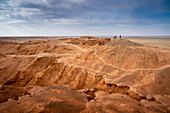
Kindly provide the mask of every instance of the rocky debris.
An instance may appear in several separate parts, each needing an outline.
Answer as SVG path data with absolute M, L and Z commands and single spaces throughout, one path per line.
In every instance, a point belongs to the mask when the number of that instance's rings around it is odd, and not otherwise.
M 39 57 L 35 58 L 32 62 L 29 62 L 31 63 L 27 65 L 23 71 L 19 71 L 12 76 L 8 77 L 10 78 L 3 84 L 7 85 L 20 86 L 24 86 L 33 79 L 35 74 L 39 72 L 44 70 L 45 69 L 55 60 L 54 57 Z
M 25 43 L 4 43 L 0 44 L 0 76 L 0 82 L 3 86 L 0 90 L 0 111 L 6 112 L 8 107 L 9 112 L 19 112 L 17 111 L 26 112 L 147 112 L 164 112 L 168 111 L 169 106 L 169 77 L 170 53 L 159 51 L 159 48 L 148 47 L 123 39 L 116 39 L 112 41 L 109 39 L 102 39 L 94 37 L 84 37 L 80 38 L 71 38 L 55 40 L 37 41 L 32 41 Z M 11 108 L 13 106 L 18 109 Z M 85 100 L 81 100 L 82 97 Z M 77 104 L 80 102 L 80 106 Z M 33 86 L 34 88 L 30 90 Z M 66 85 L 68 86 L 61 86 Z
M 11 86 L 3 85 L 3 88 L 0 89 L 0 103 L 8 101 L 8 99 L 11 99 L 18 100 L 19 97 L 24 95 L 28 94 L 27 91 L 32 88 L 30 87 L 15 87 Z
M 3 88 L 3 85 L 0 85 L 0 90 L 4 89 Z
M 1 53 L 0 52 L 0 57 L 5 57 L 5 55 Z
M 93 99 L 89 100 L 89 98 L 92 98 L 90 94 L 87 95 L 81 92 L 70 89 L 68 86 L 56 85 L 54 85 L 49 87 L 44 87 L 36 86 L 30 90 L 29 89 L 29 94 L 24 96 L 19 97 L 18 100 L 8 99 L 8 101 L 0 104 L 0 109 L 1 113 L 5 113 L 8 112 L 12 113 L 21 112 L 25 112 L 40 113 L 38 112 L 44 113 L 48 112 L 53 113 L 58 112 L 63 113 L 67 112 L 72 113 L 77 113 L 82 112 L 80 113 L 106 112 L 110 112 L 108 113 L 117 112 L 130 112 L 149 113 L 147 112 L 153 113 L 157 112 L 158 113 L 169 111 L 166 105 L 160 104 L 153 101 L 141 100 L 143 101 L 137 101 L 133 99 L 128 96 L 118 93 L 110 94 L 106 92 L 102 91 L 99 91 L 95 92 L 95 96 Z
M 71 40 L 66 43 L 69 43 L 70 44 L 83 45 L 93 46 L 97 44 L 100 45 L 100 46 L 105 44 L 111 41 L 111 39 L 109 38 L 105 38 L 101 39 L 99 38 L 95 38 L 91 37 L 93 38 L 89 37 L 85 37 L 81 38 L 78 38 L 80 39 L 76 38 Z
M 98 73 L 91 73 L 88 71 L 83 71 L 83 69 L 79 67 L 70 67 L 65 65 L 65 64 L 55 61 L 55 64 L 54 62 L 50 65 L 49 65 L 47 69 L 41 71 L 37 71 L 41 69 L 42 68 L 38 69 L 39 68 L 35 67 L 35 62 L 34 62 L 27 68 L 18 74 L 17 74 L 10 79 L 6 82 L 5 81 L 5 85 L 22 86 L 37 86 L 35 85 L 42 86 L 50 86 L 54 84 L 59 84 L 64 85 L 66 84 L 73 89 L 79 90 L 80 89 L 88 89 L 83 92 L 87 94 L 88 94 L 89 99 L 90 100 L 94 98 L 95 97 L 94 93 L 98 90 L 104 91 L 108 91 L 110 93 L 118 93 L 125 94 L 139 101 L 144 97 L 139 95 L 133 91 L 127 86 L 118 86 L 115 84 L 106 84 L 103 76 L 96 76 L 94 75 Z M 31 70 L 33 68 L 37 68 L 37 70 L 33 72 L 29 72 L 30 68 Z M 27 72 L 30 73 L 26 76 Z M 91 96 L 90 98 L 89 96 L 90 94 Z M 24 76 L 25 78 L 22 77 Z M 26 77 L 28 76 L 29 78 Z
M 130 112 L 137 113 L 135 112 L 142 113 L 148 113 L 146 112 L 155 113 L 155 112 L 159 113 L 168 111 L 167 107 L 163 105 L 155 103 L 156 102 L 151 102 L 147 101 L 145 101 L 149 103 L 147 104 L 151 104 L 152 103 L 149 108 L 144 104 L 141 102 L 136 101 L 128 97 L 128 96 L 117 93 L 112 94 L 106 93 L 108 92 L 98 91 L 100 92 L 96 92 L 95 96 L 96 94 L 95 100 L 90 100 L 92 101 L 88 102 L 87 107 L 86 109 L 82 111 L 82 113 L 95 112 L 106 112 L 111 113 L 116 112 L 114 113 L 125 112 Z M 157 105 L 157 107 L 153 106 L 156 105 Z
M 30 95 L 26 95 L 21 97 L 20 96 L 18 100 L 9 100 L 6 102 L 0 104 L 0 109 L 1 113 L 7 113 L 5 112 L 16 113 L 22 112 L 26 113 L 30 112 L 35 113 L 40 113 L 38 112 L 45 113 L 49 112 L 52 113 L 58 112 L 63 113 L 77 113 L 85 109 L 87 101 L 87 99 L 85 95 L 76 91 L 73 90 L 66 86 L 54 85 L 55 86 L 45 87 L 35 87 L 30 91 Z
M 78 90 L 79 92 L 83 92 L 86 96 L 89 102 L 90 101 L 92 100 L 96 97 L 95 92 L 97 92 L 97 88 L 89 88 L 91 89 L 86 89 Z
M 81 36 L 80 39 L 96 39 L 97 37 L 85 36 Z

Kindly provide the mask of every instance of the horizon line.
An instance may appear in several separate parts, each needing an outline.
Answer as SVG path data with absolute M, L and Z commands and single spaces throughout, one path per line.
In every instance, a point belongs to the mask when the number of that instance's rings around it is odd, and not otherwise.
M 50 36 L 46 35 L 42 36 L 44 35 L 31 35 L 17 36 L 13 35 L 15 36 L 0 36 L 0 38 L 5 37 L 110 37 L 119 36 L 121 35 L 100 35 L 101 36 L 97 35 L 64 35 L 66 36 L 60 35 L 51 35 L 53 36 L 49 35 Z M 145 35 L 122 35 L 121 36 L 126 37 L 170 37 L 170 35 L 168 36 L 169 35 L 164 36 L 166 35 L 154 35 L 150 36 L 149 34 L 149 36 Z

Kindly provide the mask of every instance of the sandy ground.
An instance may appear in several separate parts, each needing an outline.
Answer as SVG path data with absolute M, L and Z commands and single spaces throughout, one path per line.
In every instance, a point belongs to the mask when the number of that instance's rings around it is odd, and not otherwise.
M 50 40 L 55 40 L 65 38 L 71 38 L 71 37 L 63 36 L 64 37 L 59 36 L 61 37 L 51 37 L 53 36 L 50 37 L 46 36 L 48 37 L 43 36 L 45 37 L 41 36 L 40 37 L 36 36 L 38 37 L 0 37 L 0 41 L 3 41 L 17 43 L 22 43 L 30 41 L 43 40 L 45 41 Z M 79 38 L 75 36 L 76 37 L 72 37 L 73 38 Z
M 157 47 L 170 49 L 170 38 L 164 38 L 158 37 L 160 38 L 127 38 L 127 39 L 135 42 L 140 43 L 147 46 L 156 46 Z
M 124 39 L 112 39 L 92 37 L 71 38 L 59 39 L 36 38 L 30 39 L 21 39 L 19 40 L 11 37 L 5 42 L 0 41 L 0 112 L 5 113 L 28 112 L 37 113 L 42 112 L 40 113 L 50 112 L 52 113 L 59 112 L 63 113 L 68 112 L 73 113 L 77 112 L 90 113 L 98 112 L 99 113 L 118 113 L 122 112 L 143 113 L 160 113 L 169 112 L 170 110 L 170 64 L 169 39 L 137 39 L 133 38 L 128 40 Z M 16 40 L 20 41 L 16 44 Z M 15 40 L 14 43 L 10 40 Z
M 125 37 L 125 39 L 127 39 L 131 41 L 132 41 L 148 46 L 155 46 L 157 47 L 170 49 L 170 37 L 132 37 L 134 38 L 130 37 Z M 4 41 L 18 43 L 22 43 L 30 41 L 41 40 L 45 40 L 45 41 L 49 40 L 53 40 L 65 38 L 71 38 L 69 37 L 0 37 L 0 41 Z M 74 38 L 79 38 L 77 37 L 71 37 Z

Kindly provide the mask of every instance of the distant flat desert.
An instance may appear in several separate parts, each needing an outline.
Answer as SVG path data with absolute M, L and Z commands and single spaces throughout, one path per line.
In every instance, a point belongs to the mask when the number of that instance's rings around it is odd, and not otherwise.
M 148 46 L 155 46 L 157 47 L 170 49 L 170 37 L 146 37 L 146 36 L 144 37 L 140 36 L 142 37 L 137 37 L 133 36 L 135 37 L 124 37 L 126 38 L 122 37 L 125 39 L 129 39 L 128 40 L 132 41 Z M 47 37 L 49 36 L 45 37 L 46 36 L 42 37 L 41 36 L 39 37 L 0 37 L 0 41 L 15 42 L 20 43 L 29 42 L 27 41 L 42 40 L 54 40 L 64 38 L 78 38 L 78 36 L 70 37 L 66 36 L 68 37 L 65 36 L 61 37 L 62 36 L 54 37 Z M 111 39 L 113 39 L 112 37 Z
M 136 37 L 132 38 L 128 37 L 130 38 L 127 38 L 128 40 L 136 42 L 147 46 L 154 46 L 162 48 L 166 48 L 170 49 L 170 37 L 147 37 L 149 38 L 145 37 L 142 38 L 142 37 L 137 38 L 139 37 L 134 38 Z

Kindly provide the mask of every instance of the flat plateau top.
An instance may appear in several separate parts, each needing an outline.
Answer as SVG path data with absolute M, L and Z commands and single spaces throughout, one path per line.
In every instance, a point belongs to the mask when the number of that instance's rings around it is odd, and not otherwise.
M 128 40 L 142 44 L 148 46 L 154 46 L 162 48 L 170 49 L 170 38 L 127 38 Z

